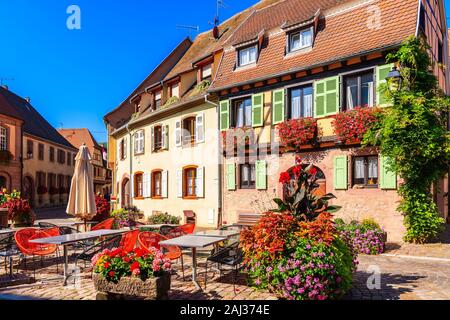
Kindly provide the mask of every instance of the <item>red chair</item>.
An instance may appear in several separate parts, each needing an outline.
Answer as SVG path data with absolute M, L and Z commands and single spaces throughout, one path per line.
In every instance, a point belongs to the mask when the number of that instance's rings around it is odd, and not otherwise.
M 15 235 L 15 240 L 18 248 L 25 258 L 25 268 L 26 266 L 26 256 L 32 256 L 34 261 L 35 256 L 41 257 L 52 255 L 56 253 L 58 248 L 57 245 L 47 244 L 37 244 L 29 242 L 33 240 L 52 237 L 52 235 L 46 232 L 49 230 L 30 229 L 18 230 Z M 34 277 L 35 275 L 35 268 L 34 270 Z M 51 233 L 55 233 L 52 230 Z M 58 262 L 57 264 L 57 270 L 58 268 Z
M 195 230 L 195 224 L 186 224 L 184 225 L 179 227 L 182 231 L 189 235 L 189 234 L 193 234 Z
M 109 219 L 108 219 L 96 225 L 91 228 L 91 231 L 107 230 L 111 230 L 113 227 L 115 219 L 113 218 Z
M 138 239 L 139 233 L 140 233 L 139 230 L 135 230 L 127 233 L 123 235 L 121 240 L 120 247 L 121 248 L 126 252 L 129 252 L 133 250 L 134 249 Z
M 182 272 L 184 281 L 184 267 L 183 254 L 181 248 L 176 246 L 164 246 L 163 248 L 158 244 L 162 241 L 170 239 L 159 234 L 150 232 L 141 232 L 138 237 L 138 241 L 141 248 L 147 251 L 149 251 L 151 247 L 153 247 L 159 250 L 163 250 L 164 256 L 172 261 L 180 259 L 181 261 Z

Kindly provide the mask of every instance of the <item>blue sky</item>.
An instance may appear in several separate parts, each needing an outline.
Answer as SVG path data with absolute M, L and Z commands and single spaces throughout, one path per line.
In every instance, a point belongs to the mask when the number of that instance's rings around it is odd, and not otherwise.
M 33 104 L 53 126 L 68 128 L 86 127 L 90 129 L 99 142 L 106 140 L 106 130 L 103 123 L 103 116 L 122 102 L 131 92 L 156 66 L 165 57 L 190 33 L 186 30 L 176 28 L 177 24 L 186 25 L 199 25 L 202 32 L 212 27 L 207 22 L 213 21 L 216 11 L 215 0 L 166 1 L 144 0 L 113 1 L 108 0 L 0 0 L 0 78 L 15 78 L 5 82 L 11 90 L 24 97 L 30 96 Z M 227 8 L 221 9 L 222 20 L 257 2 L 257 0 L 226 0 Z M 81 30 L 70 30 L 66 27 L 67 9 L 73 3 L 81 8 Z
M 190 34 L 187 30 L 175 28 L 177 24 L 192 25 L 199 25 L 202 32 L 209 29 L 208 21 L 213 21 L 216 11 L 215 0 L 164 1 L 156 0 L 69 0 L 0 0 L 0 37 L 2 45 L 0 51 L 0 78 L 15 78 L 5 82 L 11 90 L 24 97 L 30 95 L 32 103 L 53 126 L 68 128 L 86 127 L 90 129 L 99 142 L 106 140 L 106 130 L 103 123 L 103 115 L 120 104 L 129 94 L 179 42 Z M 257 2 L 257 0 L 224 0 L 228 7 L 221 10 L 221 16 L 223 20 Z M 66 26 L 68 5 L 77 4 L 81 10 L 81 30 L 68 30 Z M 448 15 L 450 18 L 450 0 L 445 0 Z

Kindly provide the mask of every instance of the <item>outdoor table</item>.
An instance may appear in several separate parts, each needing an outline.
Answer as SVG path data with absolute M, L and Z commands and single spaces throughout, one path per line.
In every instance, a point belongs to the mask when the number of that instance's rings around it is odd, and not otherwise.
M 177 238 L 171 239 L 159 243 L 160 246 L 175 246 L 180 247 L 191 248 L 192 252 L 192 261 L 193 259 L 192 267 L 193 271 L 192 280 L 197 289 L 201 291 L 201 288 L 197 281 L 197 249 L 204 248 L 224 241 L 228 239 L 225 237 L 214 237 L 208 236 L 210 237 L 192 235 L 188 235 Z
M 94 231 L 83 233 L 72 234 L 54 237 L 44 238 L 32 240 L 29 242 L 39 244 L 59 245 L 63 246 L 64 252 L 64 286 L 68 285 L 67 284 L 68 277 L 68 246 L 72 244 L 88 240 L 96 239 L 107 236 L 113 236 L 122 234 L 128 232 L 125 230 L 97 230 L 99 231 Z
M 35 222 L 36 226 L 37 224 L 38 226 L 39 222 L 44 222 L 52 224 L 61 227 L 73 227 L 77 229 L 78 232 L 80 227 L 85 225 L 85 221 L 79 221 L 63 219 L 58 219 L 50 220 L 52 219 L 48 220 L 40 220 Z M 98 223 L 99 222 L 93 222 L 91 221 L 86 223 L 87 226 L 92 226 Z
M 240 232 L 237 230 L 206 230 L 208 231 L 203 231 L 195 233 L 196 236 L 215 237 L 223 237 L 230 238 L 234 236 L 240 235 Z

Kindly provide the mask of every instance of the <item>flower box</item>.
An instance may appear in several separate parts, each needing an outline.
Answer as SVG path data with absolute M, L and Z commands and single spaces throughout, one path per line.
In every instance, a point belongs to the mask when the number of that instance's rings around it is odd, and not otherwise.
M 168 295 L 171 285 L 171 276 L 169 272 L 165 272 L 162 276 L 148 279 L 145 282 L 138 278 L 126 277 L 121 278 L 117 284 L 109 281 L 99 274 L 94 274 L 93 277 L 95 289 L 98 291 L 97 300 L 114 300 L 138 298 L 149 300 L 168 300 Z

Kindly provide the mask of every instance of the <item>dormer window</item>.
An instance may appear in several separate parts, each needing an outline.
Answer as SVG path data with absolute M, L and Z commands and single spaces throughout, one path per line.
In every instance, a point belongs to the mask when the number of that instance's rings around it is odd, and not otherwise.
M 202 81 L 211 81 L 212 77 L 212 64 L 208 64 L 202 67 Z
M 161 91 L 158 91 L 154 93 L 154 109 L 156 110 L 160 108 L 162 104 L 162 95 Z
M 312 28 L 305 29 L 289 34 L 288 49 L 289 53 L 297 51 L 306 48 L 311 47 L 313 42 L 313 28 L 311 27 Z
M 179 83 L 175 83 L 170 86 L 170 97 L 178 97 L 179 99 Z
M 258 52 L 257 45 L 252 46 L 244 48 L 239 50 L 238 53 L 238 66 L 241 67 L 256 63 L 257 59 Z

